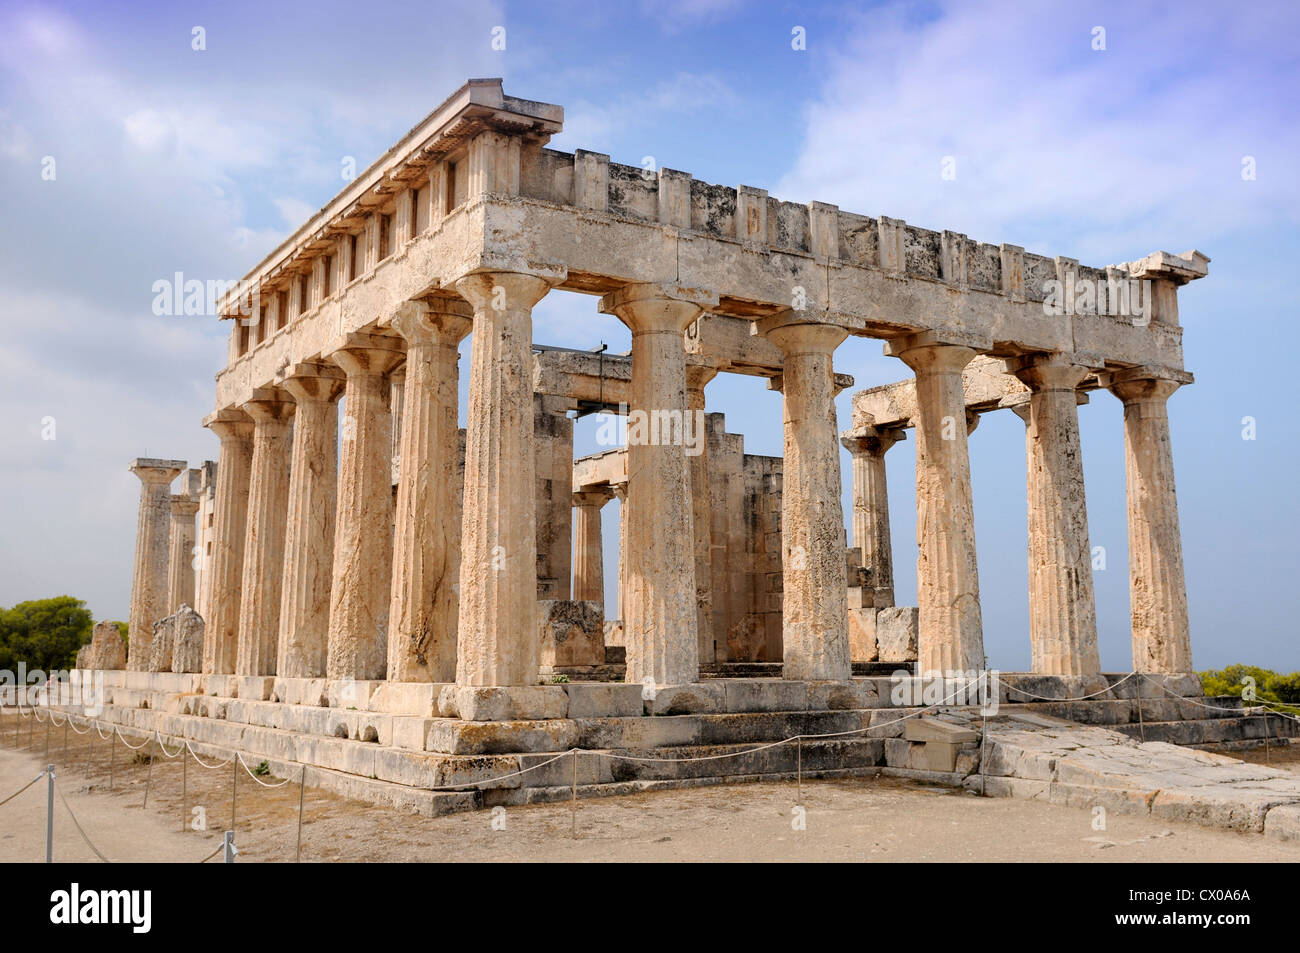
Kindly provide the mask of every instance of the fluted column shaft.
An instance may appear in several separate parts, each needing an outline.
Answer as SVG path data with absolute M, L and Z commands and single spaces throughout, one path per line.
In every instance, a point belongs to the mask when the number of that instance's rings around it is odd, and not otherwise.
M 241 407 L 253 420 L 253 447 L 251 468 L 235 675 L 265 676 L 275 675 L 288 496 L 291 423 L 294 405 L 281 393 L 266 388 L 257 398 L 246 403 Z
M 852 492 L 852 545 L 861 551 L 862 565 L 870 570 L 870 583 L 875 607 L 894 606 L 894 585 L 891 533 L 889 519 L 887 477 L 885 454 L 897 441 L 904 439 L 906 433 L 897 429 L 878 430 L 868 425 L 848 431 L 841 438 L 841 443 L 851 453 L 853 483 Z
M 965 403 L 961 372 L 977 352 L 960 344 L 920 344 L 898 352 L 898 356 L 914 370 L 918 409 L 916 421 L 919 641 L 919 666 L 922 672 L 971 672 L 984 668 L 984 658 Z
M 461 549 L 456 682 L 465 686 L 533 685 L 538 675 L 540 648 L 536 620 L 536 463 L 533 436 L 532 309 L 556 280 L 525 273 L 474 273 L 455 282 L 458 292 L 472 304 L 473 318 Z
M 388 676 L 390 681 L 449 682 L 455 680 L 460 546 L 458 403 L 458 344 L 471 331 L 471 309 L 465 302 L 445 300 L 432 304 L 409 302 L 391 322 L 407 343 L 407 349 L 394 539 L 392 592 L 389 621 Z
M 170 499 L 170 513 L 167 616 L 175 612 L 183 604 L 193 608 L 195 604 L 195 515 L 200 507 L 198 502 L 182 495 L 173 495 Z
M 1108 386 L 1124 403 L 1124 420 L 1133 655 L 1134 669 L 1141 672 L 1184 673 L 1193 672 L 1184 570 L 1167 407 L 1167 400 L 1184 380 L 1142 377 L 1140 369 L 1134 375 L 1116 374 Z
M 171 513 L 169 485 L 185 467 L 184 461 L 137 459 L 128 467 L 141 481 L 129 622 L 129 641 L 127 669 L 147 672 L 151 661 L 153 624 L 167 615 Z
M 205 620 L 203 672 L 209 674 L 232 674 L 235 668 L 240 612 L 242 577 L 252 453 L 252 421 L 243 412 L 227 410 L 210 417 L 206 425 L 221 439 L 214 503 L 213 551 L 209 567 L 211 574 L 209 618 Z
M 576 547 L 574 556 L 573 595 L 575 600 L 604 603 L 603 550 L 601 511 L 603 506 L 613 495 L 612 490 L 603 487 L 587 489 L 573 494 L 573 501 L 576 508 Z
M 701 302 L 683 289 L 656 285 L 631 285 L 604 297 L 601 310 L 616 315 L 632 330 L 632 373 L 628 427 L 628 497 L 625 607 L 623 617 L 628 682 L 652 681 L 658 685 L 689 683 L 699 678 L 699 648 L 694 525 L 691 494 L 691 475 L 683 439 L 686 380 L 683 332 L 702 312 Z
M 624 635 L 625 631 L 624 620 L 626 616 L 627 562 L 627 537 L 629 502 L 626 483 L 613 486 L 615 497 L 620 504 L 619 523 L 619 539 L 616 587 L 618 616 L 620 624 L 618 645 L 625 645 Z
M 329 356 L 346 374 L 327 654 L 327 676 L 331 679 L 375 680 L 385 678 L 388 644 L 389 603 L 391 594 L 392 514 L 390 387 L 386 376 L 402 358 L 402 347 L 391 338 L 368 334 L 352 334 Z
M 1075 389 L 1089 370 L 1058 357 L 1034 357 L 1015 362 L 1011 369 L 1032 390 L 1027 409 L 1027 456 L 1029 600 L 1033 673 L 1058 675 L 1086 675 L 1100 672 L 1094 589 Z
M 788 679 L 848 679 L 851 674 L 847 621 L 848 615 L 845 570 L 845 542 L 832 361 L 834 351 L 848 333 L 831 325 L 785 325 L 766 332 L 783 353 L 784 458 L 782 474 L 783 676 Z
M 289 366 L 280 383 L 295 401 L 281 595 L 280 623 L 275 672 L 285 678 L 320 678 L 326 676 L 338 475 L 338 396 L 343 388 L 343 371 L 329 364 L 313 363 Z
M 712 623 L 713 612 L 711 555 L 712 541 L 711 491 L 707 450 L 707 431 L 705 423 L 705 386 L 719 373 L 714 367 L 687 366 L 686 403 L 695 444 L 688 455 L 694 536 L 694 555 L 698 637 L 700 662 L 715 662 L 715 636 Z

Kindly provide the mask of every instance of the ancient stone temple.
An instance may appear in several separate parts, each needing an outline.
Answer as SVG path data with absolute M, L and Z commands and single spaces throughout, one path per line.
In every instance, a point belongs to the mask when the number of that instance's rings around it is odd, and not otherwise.
M 1207 273 L 1207 258 L 1194 250 L 1099 268 L 817 203 L 791 204 L 753 187 L 706 184 L 681 171 L 622 166 L 601 153 L 547 149 L 564 124 L 562 107 L 505 95 L 500 80 L 470 80 L 255 267 L 223 305 L 231 342 L 206 425 L 220 441 L 219 460 L 187 472 L 181 494 L 169 495 L 184 461 L 135 460 L 142 486 L 128 669 L 187 659 L 186 685 L 121 678 L 122 691 L 203 690 L 169 709 L 181 734 L 213 697 L 298 710 L 355 743 L 375 740 L 399 762 L 337 769 L 425 789 L 487 769 L 454 760 L 482 752 L 519 758 L 576 745 L 615 748 L 701 744 L 698 725 L 673 737 L 666 716 L 748 712 L 863 713 L 889 703 L 878 672 L 975 674 L 985 667 L 967 437 L 981 415 L 1006 406 L 1026 421 L 1032 675 L 1058 677 L 1062 697 L 1082 686 L 1107 691 L 1100 667 L 1076 404 L 1105 389 L 1123 401 L 1134 668 L 1194 694 L 1184 579 L 1166 401 L 1184 383 L 1177 290 Z M 720 374 L 759 375 L 784 398 L 782 457 L 753 457 L 708 407 L 707 385 Z M 576 292 L 632 330 L 629 355 L 547 348 L 535 340 L 531 311 L 548 293 Z M 918 606 L 896 606 L 884 455 L 911 431 L 917 470 Z M 842 434 L 833 399 L 854 380 L 834 370 L 835 349 L 850 336 L 879 339 L 904 381 L 858 391 Z M 573 417 L 594 412 L 624 417 L 626 445 L 575 461 Z M 619 564 L 603 566 L 602 506 L 619 503 Z M 193 625 L 152 626 L 192 604 L 203 621 L 202 653 L 193 651 Z M 153 652 L 151 633 L 191 632 L 185 651 Z M 841 507 L 841 453 L 852 457 L 852 511 Z M 857 755 L 825 749 L 826 768 L 849 767 Z M 465 730 L 474 721 L 498 723 L 490 741 Z M 468 407 L 457 407 L 460 375 L 468 376 Z M 314 731 L 284 715 L 276 728 Z M 597 738 L 582 719 L 606 719 Z M 274 757 L 299 757 L 277 740 Z

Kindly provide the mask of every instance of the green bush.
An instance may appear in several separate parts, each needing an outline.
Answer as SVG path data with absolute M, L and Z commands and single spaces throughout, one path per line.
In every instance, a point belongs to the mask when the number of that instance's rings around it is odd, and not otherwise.
M 1241 697 L 1245 687 L 1244 680 L 1251 677 L 1255 684 L 1255 702 L 1296 712 L 1300 710 L 1289 707 L 1300 702 L 1300 673 L 1283 674 L 1261 667 L 1238 664 L 1229 666 L 1221 670 L 1210 670 L 1199 673 L 1205 694 Z
M 0 609 L 0 669 L 15 671 L 20 663 L 24 663 L 29 671 L 37 669 L 47 672 L 74 667 L 77 650 L 90 641 L 93 624 L 93 620 L 83 601 L 70 596 L 58 596 L 53 598 L 23 602 L 9 609 Z

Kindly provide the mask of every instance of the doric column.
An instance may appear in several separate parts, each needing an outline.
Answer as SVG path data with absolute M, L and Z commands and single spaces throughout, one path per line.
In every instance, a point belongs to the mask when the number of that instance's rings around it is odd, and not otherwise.
M 185 495 L 171 495 L 170 500 L 170 513 L 167 603 L 165 615 L 171 615 L 183 604 L 193 608 L 195 603 L 195 572 L 194 568 L 195 528 L 195 515 L 199 508 L 199 502 Z
M 841 434 L 841 444 L 850 452 L 852 464 L 852 546 L 860 549 L 862 565 L 870 571 L 869 579 L 875 607 L 894 606 L 894 584 L 885 454 L 896 442 L 905 439 L 905 431 L 900 428 L 879 428 L 864 424 Z
M 1090 370 L 1059 355 L 1027 357 L 1008 362 L 1008 369 L 1032 390 L 1024 415 L 1027 425 L 1028 548 L 1030 629 L 1033 673 L 1057 675 L 1086 675 L 1100 672 L 1094 590 L 1077 410 L 1077 386 Z
M 984 668 L 981 615 L 962 370 L 976 354 L 975 347 L 942 341 L 930 331 L 888 343 L 886 352 L 899 357 L 914 370 L 917 401 L 916 420 L 919 638 L 919 667 L 922 672 L 970 672 Z
M 384 678 L 387 658 L 392 545 L 391 427 L 387 375 L 400 362 L 404 351 L 399 341 L 378 334 L 351 333 L 329 356 L 346 374 L 327 656 L 327 676 L 331 679 L 375 680 Z
M 570 599 L 572 533 L 572 480 L 574 457 L 574 423 L 566 414 L 572 401 L 564 398 L 534 393 L 534 445 L 536 457 L 536 540 L 538 552 L 539 598 Z
M 253 445 L 249 487 L 247 528 L 244 553 L 235 674 L 263 676 L 275 674 L 287 512 L 287 495 L 290 472 L 290 433 L 294 406 L 285 393 L 272 388 L 258 388 L 241 409 L 253 419 Z
M 209 599 L 210 618 L 206 619 L 203 672 L 207 674 L 232 674 L 235 668 L 252 452 L 252 421 L 243 411 L 228 409 L 212 414 L 204 424 L 220 438 L 220 454 L 218 463 L 214 505 L 213 551 L 209 566 L 212 575 Z
M 848 613 L 845 571 L 845 543 L 832 362 L 834 350 L 848 336 L 846 330 L 827 324 L 789 324 L 790 312 L 759 323 L 759 328 L 783 353 L 784 454 L 782 484 L 783 674 L 786 679 L 846 679 L 852 676 L 847 626 Z
M 619 645 L 624 645 L 623 634 L 625 630 L 623 623 L 626 615 L 627 549 L 627 538 L 629 502 L 626 483 L 612 485 L 615 498 L 619 501 L 619 538 L 617 576 L 616 580 L 618 617 L 620 621 Z
M 686 379 L 683 331 L 706 309 L 717 303 L 697 290 L 674 285 L 633 284 L 603 297 L 600 310 L 617 315 L 632 331 L 632 372 L 628 424 L 628 510 L 626 602 L 623 617 L 628 683 L 653 679 L 656 685 L 691 683 L 699 678 L 699 652 L 695 573 L 695 549 L 690 474 L 683 436 Z
M 1134 669 L 1143 672 L 1188 673 L 1193 670 L 1184 572 L 1167 408 L 1167 400 L 1179 386 L 1192 380 L 1190 373 L 1170 369 L 1142 367 L 1107 374 L 1103 382 L 1124 404 L 1125 447 L 1133 653 Z
M 474 307 L 468 404 L 457 643 L 457 683 L 464 686 L 534 685 L 538 674 L 540 645 L 536 622 L 536 463 L 533 441 L 532 308 L 563 276 L 562 268 L 542 273 L 482 272 L 457 279 L 456 288 Z
M 573 580 L 573 599 L 604 603 L 603 553 L 601 510 L 604 504 L 615 495 L 609 486 L 592 486 L 572 494 L 573 504 L 577 508 Z
M 439 299 L 431 303 L 406 302 L 393 319 L 392 326 L 407 343 L 403 414 L 399 453 L 401 461 L 396 503 L 388 651 L 388 680 L 410 682 L 452 682 L 455 677 L 457 631 L 460 524 L 459 520 L 458 345 L 472 328 L 471 307 L 463 300 Z
M 694 555 L 699 657 L 701 662 L 713 663 L 715 639 L 712 622 L 711 511 L 711 491 L 707 458 L 707 431 L 705 423 L 705 386 L 719 373 L 716 368 L 691 364 L 686 369 L 686 407 L 690 417 L 689 432 L 694 442 L 688 450 L 694 536 Z
M 344 374 L 338 367 L 322 363 L 303 363 L 287 367 L 278 381 L 295 401 L 281 592 L 280 623 L 275 672 L 285 678 L 323 678 L 326 674 L 338 477 L 338 396 L 344 387 Z
M 136 458 L 128 467 L 142 482 L 138 513 L 132 589 L 129 613 L 129 636 L 128 669 L 148 671 L 152 650 L 152 625 L 167 615 L 169 552 L 171 513 L 169 486 L 176 476 L 186 468 L 185 461 Z

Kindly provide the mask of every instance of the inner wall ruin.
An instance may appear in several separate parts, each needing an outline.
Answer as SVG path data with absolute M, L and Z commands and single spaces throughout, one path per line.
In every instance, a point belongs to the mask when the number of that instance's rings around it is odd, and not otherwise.
M 1177 289 L 1207 274 L 1208 259 L 1197 250 L 1097 268 L 818 203 L 790 204 L 755 188 L 706 184 L 681 171 L 623 166 L 598 153 L 545 148 L 563 124 L 563 107 L 505 96 L 500 80 L 470 80 L 251 271 L 222 305 L 231 340 L 207 426 L 221 441 L 218 462 L 137 459 L 130 467 L 142 479 L 127 670 L 172 672 L 203 695 L 338 708 L 343 685 L 356 708 L 430 720 L 490 721 L 666 713 L 643 699 L 681 697 L 686 710 L 748 711 L 732 681 L 806 683 L 806 706 L 836 708 L 814 686 L 835 683 L 858 693 L 879 672 L 974 673 L 985 668 L 967 438 L 983 414 L 1007 407 L 1026 421 L 1032 672 L 1070 685 L 1107 684 L 1100 668 L 1076 405 L 1107 389 L 1124 403 L 1134 670 L 1187 686 L 1193 672 L 1166 400 L 1193 377 L 1183 367 Z M 712 411 L 693 449 L 672 426 L 707 408 L 707 385 L 721 373 L 758 375 L 783 396 L 784 456 L 750 455 Z M 535 344 L 531 309 L 554 288 L 580 293 L 632 330 L 631 354 L 584 353 Z M 917 455 L 918 606 L 897 607 L 884 454 L 909 439 Z M 850 425 L 840 433 L 833 398 L 855 381 L 833 369 L 834 350 L 851 335 L 880 339 L 905 380 L 855 392 Z M 598 412 L 626 416 L 627 446 L 574 460 L 573 417 Z M 153 652 L 153 640 L 184 630 L 171 617 L 191 605 L 203 624 L 202 651 Z M 601 507 L 621 501 L 618 566 L 603 565 Z M 852 509 L 842 512 L 841 451 L 852 455 Z M 458 429 L 459 374 L 468 374 L 467 427 Z M 617 573 L 617 605 L 605 605 L 605 577 Z M 461 368 L 456 349 L 469 336 L 469 361 Z M 109 682 L 144 691 L 140 677 Z

